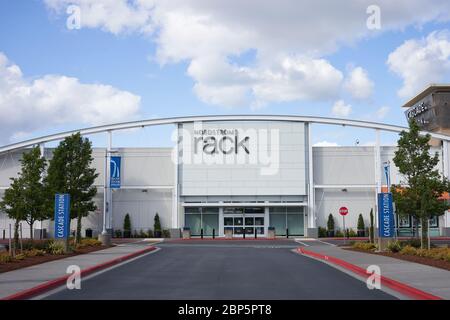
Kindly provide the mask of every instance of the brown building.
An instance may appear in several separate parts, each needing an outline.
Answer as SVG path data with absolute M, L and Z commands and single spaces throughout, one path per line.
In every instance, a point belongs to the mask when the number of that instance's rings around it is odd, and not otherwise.
M 404 112 L 408 120 L 412 118 L 415 119 L 422 129 L 422 130 L 450 135 L 450 84 L 445 85 L 443 84 L 430 84 L 427 88 L 405 103 L 402 107 L 408 109 Z

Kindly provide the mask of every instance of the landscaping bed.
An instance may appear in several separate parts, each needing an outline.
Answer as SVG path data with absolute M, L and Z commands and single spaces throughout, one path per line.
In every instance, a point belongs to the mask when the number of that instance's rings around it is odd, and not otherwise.
M 27 243 L 24 246 L 24 253 L 20 255 L 20 250 L 17 250 L 16 259 L 6 258 L 7 253 L 0 253 L 0 273 L 2 273 L 27 267 L 43 263 L 61 259 L 82 254 L 84 254 L 108 248 L 108 246 L 101 245 L 97 240 L 87 239 L 83 239 L 81 245 L 76 246 L 73 247 L 71 252 L 65 254 L 58 250 L 58 248 L 54 248 L 53 253 L 48 247 L 51 241 L 40 241 L 36 242 L 36 247 L 43 248 L 43 249 L 34 248 L 32 242 Z
M 343 248 L 349 250 L 366 253 L 385 256 L 435 267 L 450 271 L 450 247 L 431 248 L 430 250 L 418 248 L 411 245 L 412 243 L 407 241 L 403 242 L 396 242 L 388 245 L 388 251 L 376 252 L 376 245 L 368 243 L 356 243 L 351 247 Z

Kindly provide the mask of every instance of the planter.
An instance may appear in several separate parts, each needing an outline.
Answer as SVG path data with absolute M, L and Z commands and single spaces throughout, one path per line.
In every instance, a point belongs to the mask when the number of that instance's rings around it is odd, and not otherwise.
M 233 230 L 231 229 L 225 229 L 224 232 L 225 238 L 232 238 L 233 236 Z
M 123 237 L 126 238 L 131 238 L 131 231 L 124 231 L 123 233 Z
M 268 230 L 268 238 L 273 239 L 271 238 L 275 239 L 276 235 L 275 232 L 275 228 L 273 227 L 269 227 Z
M 184 229 L 183 227 L 183 230 L 182 235 L 183 239 L 189 239 L 191 236 L 190 228 L 185 227 Z
M 157 238 L 161 238 L 162 236 L 162 231 L 158 230 L 156 231 L 155 229 L 154 233 L 154 237 Z
M 365 231 L 363 230 L 358 230 L 357 232 L 357 236 L 360 237 L 364 237 L 365 235 Z
M 333 230 L 331 231 L 327 231 L 327 237 L 334 237 L 335 235 L 335 231 Z

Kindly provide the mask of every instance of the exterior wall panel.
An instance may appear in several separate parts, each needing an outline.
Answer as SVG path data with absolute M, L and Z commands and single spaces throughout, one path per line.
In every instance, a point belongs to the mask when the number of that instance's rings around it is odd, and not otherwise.
M 275 122 L 203 122 L 200 129 L 195 123 L 182 124 L 183 139 L 191 143 L 182 145 L 183 153 L 180 163 L 182 168 L 180 174 L 181 196 L 207 196 L 224 195 L 228 196 L 251 195 L 306 195 L 305 138 L 305 129 L 303 123 Z M 249 155 L 239 155 L 245 157 L 246 162 L 239 164 L 233 161 L 235 154 L 225 155 L 223 163 L 208 163 L 206 159 L 199 163 L 194 162 L 196 152 L 203 152 L 201 143 L 198 139 L 203 138 L 207 139 L 212 136 L 216 139 L 222 138 L 224 134 L 198 134 L 195 130 L 238 130 L 241 140 L 248 131 L 255 130 L 257 134 L 258 143 L 262 138 L 261 134 L 266 133 L 267 142 L 272 142 L 271 135 L 272 130 L 277 130 L 279 141 L 272 143 L 258 144 L 254 149 L 251 141 L 249 145 Z M 264 174 L 262 168 L 267 166 L 259 156 L 259 152 L 278 153 L 276 174 Z M 257 163 L 250 163 L 250 157 L 258 155 Z M 193 160 L 187 163 L 185 159 Z M 234 136 L 226 135 L 227 137 L 234 138 Z M 223 153 L 218 155 L 223 158 Z M 232 164 L 226 162 L 232 160 Z

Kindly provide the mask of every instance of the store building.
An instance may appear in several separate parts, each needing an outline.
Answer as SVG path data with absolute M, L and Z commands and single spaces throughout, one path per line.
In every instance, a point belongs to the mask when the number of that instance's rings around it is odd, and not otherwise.
M 83 229 L 93 229 L 94 235 L 104 231 L 122 230 L 124 218 L 127 213 L 131 216 L 132 229 L 137 233 L 152 229 L 155 213 L 159 214 L 163 228 L 170 229 L 172 236 L 179 236 L 182 228 L 189 227 L 193 236 L 225 236 L 230 234 L 234 237 L 267 236 L 270 227 L 275 228 L 276 236 L 318 237 L 318 227 L 325 227 L 329 213 L 334 216 L 337 228 L 342 228 L 343 221 L 338 212 L 340 207 L 347 206 L 346 227 L 356 230 L 358 217 L 361 213 L 368 227 L 371 208 L 377 213 L 376 194 L 386 189 L 386 177 L 383 172 L 383 163 L 390 162 L 390 181 L 396 185 L 402 181 L 393 163 L 395 147 L 379 145 L 379 131 L 400 132 L 403 127 L 361 121 L 299 116 L 235 115 L 156 119 L 111 125 L 80 130 L 82 134 L 107 133 L 110 142 L 108 148 L 94 148 L 94 166 L 99 174 L 95 184 L 98 189 L 96 200 L 98 209 L 83 220 Z M 374 131 L 376 140 L 375 146 L 317 147 L 311 145 L 311 126 L 317 124 L 354 126 Z M 130 128 L 169 124 L 174 126 L 174 148 L 114 148 L 111 132 Z M 45 142 L 60 140 L 71 133 L 62 133 L 0 147 L 0 197 L 20 168 L 19 159 L 28 146 L 40 144 L 47 160 L 51 158 L 52 148 L 45 148 Z M 439 168 L 444 176 L 449 176 L 449 136 L 431 131 L 434 140 L 440 142 L 432 148 L 440 154 Z M 433 236 L 450 234 L 450 217 L 447 213 L 431 221 L 430 229 Z M 108 158 L 120 157 L 120 188 L 110 188 Z M 399 235 L 410 235 L 413 225 L 410 218 L 406 217 L 397 220 Z M 8 236 L 10 220 L 0 212 L 0 231 Z M 52 220 L 34 225 L 36 229 L 45 229 L 52 235 Z M 23 225 L 25 235 L 28 226 Z

